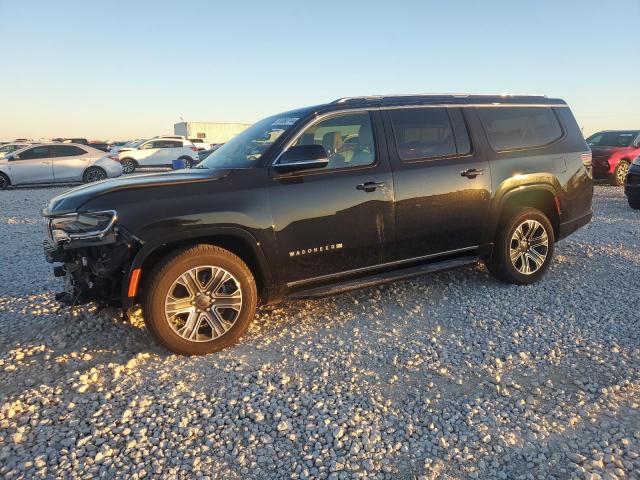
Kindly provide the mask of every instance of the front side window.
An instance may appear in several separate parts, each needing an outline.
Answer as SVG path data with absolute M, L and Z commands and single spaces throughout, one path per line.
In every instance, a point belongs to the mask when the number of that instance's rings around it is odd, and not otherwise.
M 264 119 L 249 127 L 217 149 L 203 161 L 199 164 L 198 168 L 250 168 L 256 165 L 259 160 L 282 134 L 290 130 L 295 123 L 307 112 L 293 111 Z
M 453 128 L 446 108 L 429 108 L 411 108 L 390 110 L 390 115 L 396 142 L 398 154 L 401 160 L 405 161 L 458 155 Z
M 329 162 L 325 169 L 332 169 L 371 165 L 375 162 L 375 147 L 371 121 L 369 113 L 364 112 L 337 115 L 323 120 L 307 128 L 296 141 L 295 145 L 322 145 L 327 153 Z
M 602 132 L 590 136 L 587 140 L 588 146 L 605 147 L 629 147 L 638 134 L 640 132 Z
M 555 114 L 551 108 L 543 107 L 490 107 L 488 108 L 478 108 L 478 112 L 486 132 L 488 140 L 493 150 L 499 151 L 540 147 L 554 142 L 561 138 L 563 134 L 561 127 Z
M 36 159 L 47 158 L 50 156 L 49 151 L 49 146 L 38 146 L 40 147 L 35 147 L 24 151 L 19 153 L 20 160 Z

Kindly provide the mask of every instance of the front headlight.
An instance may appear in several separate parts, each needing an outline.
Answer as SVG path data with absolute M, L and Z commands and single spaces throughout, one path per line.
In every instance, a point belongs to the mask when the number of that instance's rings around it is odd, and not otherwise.
M 83 239 L 102 238 L 106 232 L 110 230 L 116 220 L 117 216 L 116 211 L 102 211 L 67 215 L 58 217 L 53 217 L 50 222 L 51 235 L 53 240 L 57 243 L 78 239 Z
M 640 156 L 637 156 L 633 161 L 632 163 L 635 165 L 640 166 Z

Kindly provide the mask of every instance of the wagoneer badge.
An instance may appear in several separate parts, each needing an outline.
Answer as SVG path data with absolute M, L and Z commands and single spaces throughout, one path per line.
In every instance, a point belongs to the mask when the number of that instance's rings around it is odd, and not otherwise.
M 339 243 L 338 244 L 334 244 L 317 247 L 310 248 L 301 250 L 291 251 L 289 252 L 289 256 L 292 257 L 310 254 L 316 253 L 320 253 L 328 251 L 342 249 L 344 244 Z

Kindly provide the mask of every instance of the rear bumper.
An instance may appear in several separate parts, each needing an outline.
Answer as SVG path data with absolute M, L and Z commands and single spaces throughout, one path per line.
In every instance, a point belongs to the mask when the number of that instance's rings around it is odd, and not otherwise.
M 596 180 L 606 180 L 610 178 L 611 173 L 609 168 L 607 168 L 592 166 L 593 179 Z
M 640 184 L 626 184 L 624 188 L 624 192 L 627 197 L 636 199 L 640 199 Z
M 591 221 L 593 214 L 592 210 L 590 212 L 582 216 L 560 224 L 558 236 L 557 240 L 560 240 L 568 236 Z
M 640 166 L 634 163 L 630 167 L 629 171 L 625 180 L 624 190 L 626 197 L 632 197 L 635 199 L 640 198 Z

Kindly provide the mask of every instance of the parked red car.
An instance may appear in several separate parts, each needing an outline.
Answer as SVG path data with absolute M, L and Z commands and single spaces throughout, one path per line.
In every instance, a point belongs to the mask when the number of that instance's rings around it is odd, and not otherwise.
M 608 180 L 611 185 L 622 186 L 632 160 L 640 154 L 640 130 L 620 130 L 618 131 L 601 131 L 590 136 L 587 141 L 592 151 L 592 166 L 594 179 Z

